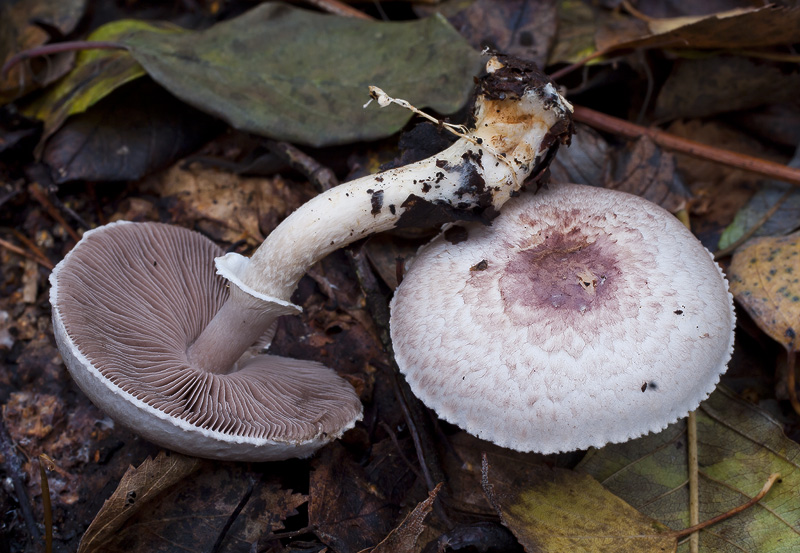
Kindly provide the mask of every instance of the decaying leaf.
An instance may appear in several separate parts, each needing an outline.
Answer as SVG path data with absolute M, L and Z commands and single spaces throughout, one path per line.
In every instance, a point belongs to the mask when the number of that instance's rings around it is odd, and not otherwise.
M 102 181 L 136 180 L 153 171 L 165 166 L 196 149 L 220 130 L 219 122 L 199 111 L 179 101 L 147 78 L 129 84 L 115 94 L 105 98 L 88 111 L 71 117 L 47 142 L 42 158 L 52 169 L 52 177 L 56 184 L 74 180 Z
M 91 548 L 81 543 L 80 553 L 95 551 L 106 553 L 145 551 L 154 553 L 205 549 L 226 553 L 247 553 L 257 548 L 260 541 L 270 539 L 274 532 L 283 528 L 283 520 L 296 512 L 296 508 L 307 501 L 306 496 L 281 488 L 279 482 L 241 464 L 207 462 L 173 453 L 166 455 L 162 453 L 153 461 L 148 461 L 146 480 L 140 488 L 135 481 L 126 482 L 127 475 L 106 505 L 113 501 L 114 509 L 103 508 L 92 526 L 102 519 L 106 526 L 101 540 L 99 536 L 92 540 Z M 166 463 L 176 455 L 180 459 L 172 465 Z M 105 516 L 116 515 L 110 524 Z M 147 501 L 147 507 L 132 507 Z M 144 466 L 130 471 L 142 472 Z
M 87 553 L 105 551 L 108 541 L 112 539 L 127 521 L 145 507 L 152 508 L 152 501 L 163 492 L 199 468 L 201 460 L 185 456 L 174 452 L 170 453 L 162 451 L 155 459 L 149 458 L 137 468 L 130 467 L 121 480 L 113 495 L 107 500 L 82 538 L 78 553 Z
M 292 187 L 278 175 L 272 178 L 245 177 L 216 169 L 193 166 L 186 168 L 178 164 L 147 179 L 142 184 L 143 189 L 168 200 L 176 223 L 189 227 L 201 228 L 216 239 L 232 243 L 242 239 L 249 240 L 257 246 L 267 233 L 292 211 L 310 198 L 309 188 Z
M 754 231 L 750 237 L 783 235 L 798 229 L 800 225 L 800 191 L 790 185 L 778 182 L 763 186 L 736 215 L 733 221 L 723 232 L 718 245 L 718 249 L 726 249 L 747 233 Z M 761 220 L 768 215 L 766 222 Z
M 624 20 L 616 20 L 614 24 L 600 30 L 596 37 L 598 50 L 645 48 L 687 48 L 710 49 L 721 48 L 734 49 L 751 48 L 794 43 L 797 39 L 797 29 L 800 24 L 800 9 L 790 7 L 770 5 L 761 7 L 730 11 L 707 15 L 642 21 L 631 18 Z
M 113 91 L 126 83 L 147 74 L 126 50 L 111 50 L 89 49 L 80 51 L 77 55 L 74 68 L 65 77 L 23 109 L 25 115 L 45 121 L 41 144 L 60 127 L 68 116 L 83 112 Z M 121 20 L 106 24 L 89 35 L 87 41 L 117 41 L 131 31 L 146 29 L 156 33 L 168 29 L 173 32 L 180 31 L 177 27 L 160 23 L 152 23 L 136 20 Z
M 736 299 L 747 311 L 762 330 L 792 353 L 799 350 L 797 336 L 800 324 L 800 231 L 787 236 L 779 237 L 764 237 L 751 240 L 734 254 L 729 270 L 730 288 Z
M 368 99 L 368 85 L 379 85 L 394 96 L 404 98 L 419 107 L 427 106 L 442 113 L 452 113 L 465 103 L 473 85 L 473 76 L 480 71 L 481 56 L 440 16 L 397 24 L 323 15 L 271 1 L 203 31 L 166 34 L 140 30 L 121 40 L 150 76 L 182 100 L 231 124 L 235 128 L 290 142 L 319 146 L 380 138 L 393 134 L 407 122 L 411 113 L 401 109 L 361 108 Z
M 503 522 L 516 536 L 527 551 L 560 553 L 564 552 L 593 553 L 620 551 L 631 553 L 667 553 L 676 549 L 677 541 L 667 527 L 644 515 L 610 492 L 589 475 L 543 465 L 526 467 L 522 470 L 511 470 L 498 474 L 491 467 L 491 458 L 485 458 L 483 468 L 484 491 Z
M 48 27 L 63 35 L 70 34 L 82 17 L 86 8 L 86 0 L 28 0 L 15 2 L 0 2 L 0 66 L 13 55 L 22 51 L 42 45 L 50 40 Z M 48 84 L 68 72 L 75 53 L 63 53 L 53 57 L 49 62 L 32 64 L 18 64 L 5 75 L 0 76 L 0 103 L 20 97 L 30 91 Z
M 443 484 L 439 483 L 434 489 L 429 492 L 428 498 L 419 503 L 393 531 L 370 552 L 375 553 L 414 553 L 418 538 L 424 529 L 424 520 L 433 508 L 433 504 Z
M 755 406 L 738 399 L 726 388 L 719 388 L 697 411 L 698 439 L 700 521 L 707 520 L 742 504 L 757 494 L 772 473 L 779 472 L 783 477 L 757 505 L 700 532 L 700 550 L 721 553 L 789 553 L 800 549 L 800 511 L 797 507 L 797 495 L 800 490 L 800 446 L 784 435 L 781 424 Z M 608 489 L 644 514 L 654 518 L 674 529 L 689 527 L 688 478 L 685 421 L 679 421 L 663 431 L 621 444 L 610 445 L 590 453 L 577 469 L 591 475 Z M 688 543 L 680 546 L 679 551 L 688 553 Z

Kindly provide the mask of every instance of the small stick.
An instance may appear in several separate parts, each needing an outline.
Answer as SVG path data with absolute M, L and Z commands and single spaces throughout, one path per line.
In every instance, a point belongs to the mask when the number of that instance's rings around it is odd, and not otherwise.
M 574 120 L 583 123 L 600 130 L 613 133 L 628 138 L 635 139 L 644 136 L 648 137 L 661 147 L 701 159 L 718 163 L 800 186 L 800 169 L 793 168 L 788 166 L 763 159 L 718 148 L 680 137 L 661 130 L 642 126 L 580 106 L 575 105 L 573 114 Z
M 682 530 L 672 532 L 671 535 L 678 539 L 685 537 L 731 517 L 751 507 L 760 501 L 769 491 L 773 485 L 782 476 L 778 473 L 773 473 L 769 477 L 759 493 L 754 497 L 745 503 L 734 508 L 722 514 Z
M 304 0 L 306 3 L 318 8 L 323 11 L 335 15 L 357 18 L 365 20 L 374 20 L 374 18 L 369 15 L 346 4 L 338 0 Z
M 599 50 L 570 65 L 556 71 L 549 75 L 554 82 L 582 67 L 592 60 L 600 58 L 608 54 L 610 50 L 605 49 L 603 50 Z
M 732 254 L 735 250 L 748 240 L 775 214 L 782 205 L 796 190 L 790 188 L 787 192 L 782 195 L 773 206 L 764 213 L 760 219 L 741 236 L 727 247 L 720 250 L 714 253 L 714 259 L 717 260 Z
M 688 416 L 687 423 L 687 439 L 689 494 L 689 522 L 690 526 L 696 526 L 699 522 L 699 474 L 698 459 L 697 430 L 696 411 L 691 411 Z M 690 553 L 699 553 L 699 533 L 695 532 L 690 535 Z
M 40 249 L 36 243 L 20 231 L 17 229 L 11 229 L 16 238 L 22 242 L 25 246 L 37 256 L 39 257 L 40 263 L 44 266 L 51 265 L 50 269 L 52 269 L 52 264 L 44 252 Z
M 54 461 L 45 454 L 40 454 L 38 458 L 40 471 L 42 499 L 43 504 L 45 531 L 45 553 L 52 553 L 53 529 L 52 512 L 52 508 L 50 495 L 49 484 L 46 471 L 54 469 L 55 465 Z
M 5 240 L 0 239 L 0 247 L 2 247 L 26 258 L 34 261 L 38 263 L 49 270 L 53 271 L 54 265 L 49 260 L 43 259 Z
M 36 57 L 72 51 L 91 49 L 122 49 L 127 50 L 126 46 L 118 43 L 101 41 L 67 41 L 58 43 L 45 45 L 25 50 L 16 54 L 9 58 L 3 66 L 0 72 L 2 78 L 6 78 L 9 71 L 20 62 Z
M 45 209 L 51 217 L 65 229 L 65 230 L 76 243 L 80 241 L 81 237 L 67 222 L 58 210 L 49 199 L 38 184 L 34 183 L 28 187 L 29 192 Z

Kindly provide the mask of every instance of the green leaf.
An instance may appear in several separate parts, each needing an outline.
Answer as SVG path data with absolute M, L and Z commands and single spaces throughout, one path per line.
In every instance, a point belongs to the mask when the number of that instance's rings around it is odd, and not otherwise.
M 472 78 L 480 69 L 480 57 L 441 16 L 411 22 L 374 22 L 320 14 L 277 3 L 264 3 L 238 17 L 202 31 L 168 34 L 142 30 L 122 39 L 152 78 L 184 101 L 231 124 L 235 128 L 278 139 L 315 146 L 323 146 L 385 137 L 399 130 L 411 116 L 407 111 L 393 107 L 381 110 L 374 103 L 366 110 L 362 106 L 368 99 L 368 85 L 378 85 L 392 95 L 443 113 L 453 113 L 466 102 L 472 89 Z
M 779 423 L 766 413 L 734 396 L 732 392 L 721 387 L 697 409 L 698 432 L 700 521 L 707 520 L 744 503 L 758 493 L 771 473 L 780 473 L 782 478 L 757 505 L 700 532 L 700 550 L 706 552 L 788 553 L 800 550 L 800 510 L 797 498 L 800 491 L 800 446 L 785 436 Z M 607 446 L 588 455 L 577 468 L 595 477 L 607 488 L 644 514 L 652 517 L 676 530 L 689 526 L 685 421 L 679 421 L 663 431 L 625 443 Z M 679 551 L 689 551 L 687 544 L 680 546 Z
M 503 522 L 514 534 L 527 551 L 543 553 L 595 553 L 617 551 L 629 553 L 663 553 L 676 550 L 676 539 L 665 526 L 642 514 L 606 489 L 590 476 L 569 470 L 538 465 L 504 465 L 498 471 L 493 467 L 485 470 L 485 492 Z
M 146 74 L 143 68 L 124 50 L 90 49 L 82 51 L 78 54 L 74 69 L 56 84 L 23 109 L 24 114 L 44 121 L 44 129 L 41 144 L 59 128 L 69 116 L 84 112 L 93 105 L 121 86 Z M 105 25 L 94 31 L 86 40 L 93 41 L 119 41 L 133 31 L 147 30 L 152 33 L 179 32 L 180 28 L 165 24 L 156 24 L 135 20 L 119 20 Z

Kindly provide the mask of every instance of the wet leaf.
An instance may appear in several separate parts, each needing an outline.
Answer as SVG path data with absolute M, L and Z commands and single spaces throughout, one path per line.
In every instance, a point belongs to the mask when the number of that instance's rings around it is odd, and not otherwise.
M 737 111 L 795 99 L 800 88 L 800 72 L 785 70 L 776 66 L 741 57 L 716 56 L 707 58 L 678 60 L 657 97 L 654 116 L 661 121 L 682 117 L 687 118 L 706 117 L 724 112 Z
M 560 148 L 558 154 L 550 165 L 551 178 L 554 182 L 596 185 L 604 182 L 610 160 L 614 150 L 600 134 L 590 127 L 576 123 L 576 131 L 568 148 Z
M 755 48 L 783 44 L 791 44 L 798 40 L 797 30 L 800 26 L 800 9 L 781 6 L 770 5 L 764 7 L 744 9 L 700 16 L 660 19 L 645 22 L 631 18 L 607 26 L 597 34 L 597 49 L 662 48 L 732 49 Z
M 309 191 L 290 187 L 285 180 L 278 176 L 271 178 L 245 177 L 215 169 L 206 169 L 194 166 L 186 168 L 178 164 L 143 181 L 141 185 L 143 191 L 151 192 L 168 200 L 174 223 L 191 228 L 199 228 L 216 240 L 232 243 L 242 239 L 248 239 L 255 245 L 259 245 L 267 233 L 292 211 L 310 198 Z
M 787 236 L 757 238 L 748 242 L 734 254 L 728 273 L 731 291 L 736 299 L 747 311 L 760 328 L 789 351 L 798 351 L 797 331 L 800 320 L 800 231 Z
M 665 526 L 642 514 L 606 489 L 589 475 L 543 465 L 524 467 L 524 470 L 506 468 L 505 472 L 495 472 L 489 456 L 489 464 L 484 466 L 484 491 L 504 524 L 509 527 L 527 551 L 560 553 L 567 551 L 578 553 L 596 553 L 614 551 L 623 551 L 631 553 L 664 553 L 676 550 L 677 540 Z
M 124 50 L 106 50 L 91 49 L 80 51 L 77 55 L 74 68 L 65 77 L 22 110 L 25 115 L 44 121 L 43 143 L 61 126 L 68 116 L 84 112 L 91 106 L 121 86 L 146 74 L 143 68 Z M 137 20 L 121 20 L 106 24 L 90 34 L 87 41 L 118 41 L 131 32 L 137 30 L 149 30 L 155 33 L 164 32 L 168 29 L 174 32 L 179 29 L 171 25 L 155 24 Z
M 320 453 L 310 479 L 309 521 L 319 538 L 334 550 L 341 553 L 355 553 L 365 548 L 375 546 L 392 530 L 399 509 L 369 478 L 364 468 L 352 460 L 340 444 L 331 444 Z
M 576 63 L 596 51 L 595 36 L 599 22 L 605 18 L 603 12 L 589 4 L 580 0 L 563 0 L 558 2 L 557 13 L 557 27 L 558 31 L 555 43 L 550 54 L 547 65 L 562 63 Z
M 448 114 L 463 106 L 472 88 L 472 77 L 480 70 L 480 56 L 439 15 L 425 20 L 397 23 L 386 23 L 323 15 L 275 3 L 264 3 L 239 17 L 218 24 L 204 31 L 167 34 L 139 31 L 122 40 L 154 79 L 187 103 L 223 119 L 236 128 L 283 140 L 315 146 L 322 146 L 385 137 L 399 130 L 411 116 L 405 109 L 379 109 L 374 103 L 366 110 L 362 106 L 368 100 L 367 85 L 376 84 L 394 96 Z
M 23 1 L 0 3 L 0 66 L 15 54 L 44 44 L 50 40 L 50 35 L 45 28 L 50 27 L 62 35 L 70 34 L 83 16 L 86 6 L 86 0 L 27 0 Z M 0 103 L 20 97 L 32 90 L 50 83 L 67 72 L 74 57 L 74 53 L 66 53 L 53 56 L 50 60 L 43 63 L 39 60 L 27 63 L 21 63 L 12 68 L 4 78 L 0 75 Z
M 198 469 L 201 463 L 199 459 L 162 451 L 155 459 L 149 458 L 137 468 L 130 467 L 121 480 L 114 494 L 107 500 L 85 533 L 80 544 L 79 553 L 89 553 L 95 551 L 103 551 L 105 546 L 127 521 L 146 507 L 150 510 L 153 506 L 153 500 L 166 490 Z
M 725 388 L 720 388 L 697 409 L 698 436 L 700 520 L 706 520 L 740 505 L 757 494 L 772 473 L 779 472 L 783 477 L 757 505 L 700 532 L 700 550 L 718 553 L 789 553 L 800 549 L 800 512 L 797 508 L 797 495 L 800 490 L 800 446 L 785 436 L 780 423 L 756 407 L 737 398 Z M 681 529 L 689 526 L 685 420 L 669 426 L 666 430 L 621 444 L 609 445 L 590 454 L 576 469 L 591 475 L 612 492 L 646 515 L 654 518 L 674 529 Z M 689 552 L 687 543 L 678 548 L 680 552 Z
M 439 483 L 429 494 L 428 498 L 418 504 L 394 530 L 382 541 L 373 549 L 371 553 L 414 553 L 418 538 L 424 529 L 424 521 L 433 508 L 433 504 L 443 484 Z
M 449 19 L 455 28 L 469 41 L 472 46 L 480 50 L 486 47 L 499 52 L 535 62 L 542 68 L 546 63 L 556 35 L 556 1 L 550 0 L 535 2 L 524 0 L 515 0 L 500 2 L 489 0 L 478 0 L 467 8 Z
M 155 553 L 179 551 L 214 550 L 223 553 L 248 553 L 263 539 L 268 539 L 274 532 L 283 528 L 283 519 L 296 513 L 296 508 L 306 502 L 306 496 L 281 488 L 280 484 L 241 464 L 207 462 L 179 455 L 184 458 L 173 467 L 148 466 L 150 474 L 148 481 L 164 481 L 170 485 L 160 487 L 147 496 L 148 505 L 131 514 L 126 511 L 126 505 L 142 501 L 140 488 L 126 484 L 125 477 L 110 501 L 115 500 L 123 524 L 116 524 L 114 532 L 106 532 L 104 541 L 94 540 L 91 550 L 82 543 L 79 553 L 98 551 L 105 553 L 120 553 L 134 551 L 145 551 Z M 172 453 L 167 456 L 161 453 L 155 462 L 162 458 L 162 463 L 179 454 Z M 105 506 L 98 518 L 106 511 Z
M 724 230 L 719 242 L 719 249 L 726 249 L 752 229 L 757 228 L 751 237 L 782 235 L 787 234 L 797 229 L 800 224 L 800 191 L 790 185 L 777 181 L 772 181 L 764 184 L 745 206 L 738 212 L 729 226 Z M 789 165 L 793 167 L 800 167 L 800 149 L 798 149 Z M 761 221 L 765 216 L 769 216 L 766 221 Z
M 174 98 L 148 79 L 131 83 L 124 89 L 100 102 L 87 112 L 73 116 L 46 144 L 42 158 L 52 169 L 54 182 L 59 183 L 80 179 L 92 181 L 113 180 L 135 180 L 193 151 L 221 130 L 219 122 Z

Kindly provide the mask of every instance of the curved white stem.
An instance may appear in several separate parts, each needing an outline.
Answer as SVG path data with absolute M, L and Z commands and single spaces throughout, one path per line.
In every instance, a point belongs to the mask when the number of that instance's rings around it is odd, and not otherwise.
M 545 158 L 554 142 L 563 139 L 566 130 L 558 125 L 568 119 L 569 106 L 550 84 L 527 90 L 522 96 L 492 99 L 479 95 L 476 106 L 476 123 L 470 139 L 461 138 L 444 152 L 416 163 L 342 184 L 312 199 L 289 216 L 272 232 L 249 260 L 237 254 L 229 254 L 217 260 L 218 273 L 230 280 L 236 293 L 189 350 L 190 357 L 200 366 L 215 372 L 226 371 L 278 315 L 300 311 L 290 301 L 291 294 L 309 267 L 328 254 L 358 239 L 399 226 L 433 224 L 462 219 L 491 218 Z M 236 339 L 223 332 L 225 328 L 236 329 Z

